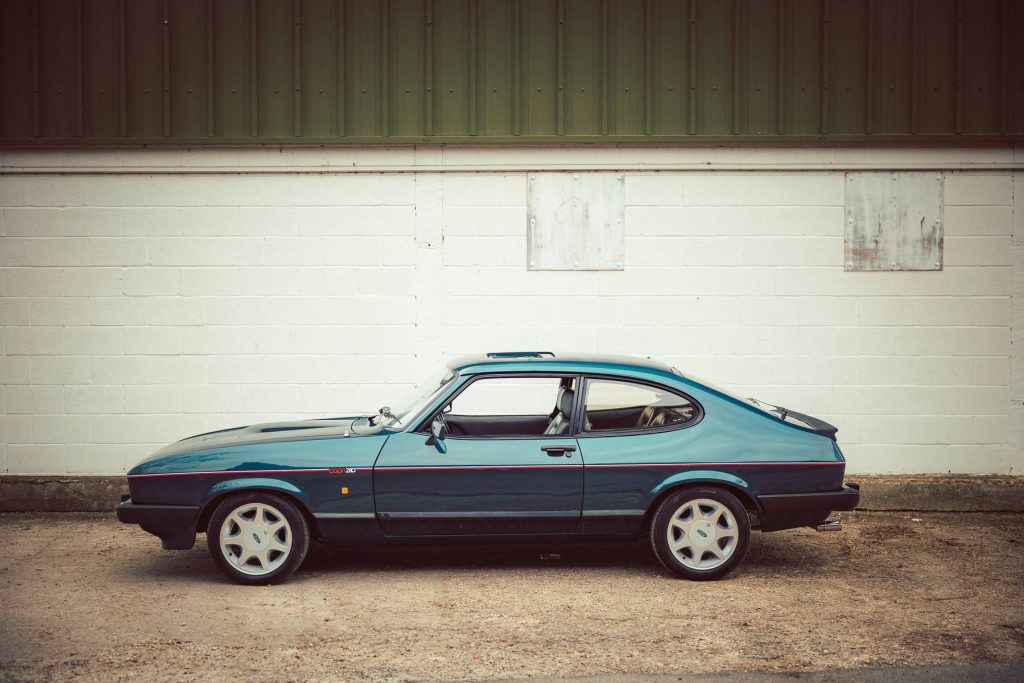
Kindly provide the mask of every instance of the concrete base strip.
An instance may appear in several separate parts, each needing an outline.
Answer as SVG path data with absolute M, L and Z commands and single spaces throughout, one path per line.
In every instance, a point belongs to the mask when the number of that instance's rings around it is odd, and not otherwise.
M 120 500 L 120 494 L 128 492 L 127 479 L 121 476 L 0 476 L 0 511 L 34 512 L 39 511 L 111 511 Z
M 752 683 L 776 683 L 782 681 L 794 681 L 810 683 L 1008 683 L 1020 681 L 1024 675 L 1024 664 L 1016 663 L 1002 664 L 985 663 L 970 665 L 941 665 L 924 667 L 872 668 L 811 672 L 733 672 L 702 674 L 653 675 L 619 674 L 591 677 L 554 679 L 531 679 L 531 683 Z
M 1003 511 L 1024 512 L 1024 476 L 986 475 L 887 475 L 851 476 L 847 479 L 861 484 L 861 498 L 859 509 L 885 511 L 903 510 L 914 511 Z

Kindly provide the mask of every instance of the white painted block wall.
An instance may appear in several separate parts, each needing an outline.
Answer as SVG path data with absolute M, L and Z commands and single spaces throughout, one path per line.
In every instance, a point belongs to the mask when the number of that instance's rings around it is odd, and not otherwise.
M 843 165 L 825 166 L 816 152 L 792 152 L 791 168 L 734 171 L 732 152 L 704 170 L 641 171 L 630 152 L 585 152 L 586 163 L 621 167 L 626 176 L 626 263 L 622 272 L 531 272 L 526 269 L 526 170 L 507 160 L 523 151 L 454 150 L 447 155 L 430 148 L 412 151 L 350 150 L 269 155 L 262 151 L 71 153 L 7 153 L 0 162 L 0 265 L 2 269 L 0 471 L 12 474 L 119 474 L 165 443 L 198 432 L 268 420 L 351 414 L 392 402 L 443 359 L 480 351 L 529 348 L 652 355 L 739 392 L 816 415 L 838 425 L 850 472 L 921 472 L 1019 473 L 1024 463 L 1024 384 L 1019 350 L 1024 290 L 1021 179 L 1008 170 L 964 171 L 952 161 L 945 173 L 945 268 L 942 272 L 848 273 L 843 271 Z M 570 168 L 583 161 L 570 150 L 540 150 L 533 163 Z M 328 163 L 397 164 L 381 171 L 318 173 Z M 907 153 L 882 150 L 871 163 L 907 164 Z M 205 173 L 203 168 L 255 165 L 260 173 Z M 114 167 L 154 162 L 151 172 L 108 172 Z M 44 165 L 66 173 L 25 174 Z M 795 170 L 809 158 L 817 170 Z

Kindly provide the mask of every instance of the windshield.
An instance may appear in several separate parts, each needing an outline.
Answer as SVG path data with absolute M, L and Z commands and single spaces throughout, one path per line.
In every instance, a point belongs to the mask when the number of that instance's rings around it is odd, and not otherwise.
M 414 387 L 397 405 L 386 418 L 384 424 L 388 426 L 405 426 L 431 403 L 456 377 L 454 371 L 446 368 L 441 372 L 435 371 Z

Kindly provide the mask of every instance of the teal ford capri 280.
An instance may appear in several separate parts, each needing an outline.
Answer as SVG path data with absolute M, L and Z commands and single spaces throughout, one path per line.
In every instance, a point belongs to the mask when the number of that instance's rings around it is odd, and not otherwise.
M 725 575 L 743 561 L 752 528 L 769 531 L 805 526 L 837 530 L 839 522 L 827 520 L 832 511 L 853 509 L 860 500 L 857 485 L 844 485 L 845 460 L 836 442 L 836 429 L 818 419 L 751 399 L 741 399 L 661 363 L 639 358 L 539 352 L 505 352 L 457 359 L 399 409 L 382 408 L 376 415 L 256 425 L 197 435 L 168 446 L 127 473 L 130 493 L 117 508 L 118 517 L 160 537 L 166 549 L 191 549 L 198 532 L 206 532 L 210 554 L 224 574 L 243 584 L 265 584 L 286 579 L 303 561 L 311 539 L 337 546 L 464 539 L 493 543 L 521 540 L 635 539 L 648 535 L 657 559 L 677 577 L 707 580 Z

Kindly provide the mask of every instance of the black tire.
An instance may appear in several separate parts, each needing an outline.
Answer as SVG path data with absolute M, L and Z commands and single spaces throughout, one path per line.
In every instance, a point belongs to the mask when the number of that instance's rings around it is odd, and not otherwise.
M 211 517 L 207 531 L 207 544 L 210 555 L 218 569 L 232 580 L 245 585 L 265 585 L 283 582 L 301 565 L 308 551 L 310 534 L 306 518 L 293 502 L 283 497 L 263 492 L 249 492 L 230 496 L 219 504 Z M 266 519 L 271 520 L 279 516 L 285 521 L 287 534 L 279 536 L 281 529 L 272 533 L 278 543 L 284 539 L 290 539 L 290 547 L 287 552 L 274 549 L 265 551 L 273 569 L 263 572 L 261 559 L 254 558 L 242 568 L 227 557 L 221 545 L 221 534 L 226 523 L 230 530 L 236 528 L 240 538 L 243 531 L 235 521 L 228 520 L 239 507 L 265 505 Z M 258 543 L 268 535 L 264 529 L 252 543 Z M 237 548 L 239 557 L 245 550 L 245 545 L 231 544 L 233 548 Z
M 746 510 L 737 498 L 727 491 L 716 487 L 700 487 L 683 489 L 670 495 L 661 503 L 652 520 L 650 538 L 654 553 L 662 565 L 677 577 L 692 580 L 711 580 L 720 578 L 726 575 L 742 562 L 748 548 L 750 536 L 750 524 Z M 688 504 L 700 499 L 714 501 L 726 507 L 735 521 L 735 543 L 725 561 L 707 569 L 703 569 L 687 566 L 670 547 L 670 523 L 674 516 Z M 711 565 L 716 560 L 710 551 L 701 550 L 697 565 L 704 561 Z M 726 549 L 730 547 L 729 540 L 716 538 L 714 544 L 725 543 Z M 673 534 L 678 540 L 685 534 L 680 530 L 673 530 Z M 723 552 L 721 545 L 717 545 L 719 552 Z

